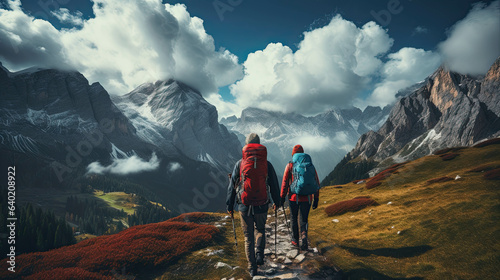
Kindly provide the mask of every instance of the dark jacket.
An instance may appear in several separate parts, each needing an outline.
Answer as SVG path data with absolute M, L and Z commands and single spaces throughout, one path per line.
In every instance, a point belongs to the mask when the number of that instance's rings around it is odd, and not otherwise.
M 236 201 L 236 189 L 235 187 L 240 180 L 240 169 L 241 159 L 235 165 L 232 173 L 232 177 L 229 184 L 227 191 L 227 197 L 226 202 L 228 211 L 234 210 L 234 205 Z M 268 173 L 267 184 L 269 185 L 272 202 L 279 207 L 280 206 L 280 190 L 278 181 L 276 173 L 272 165 L 268 160 Z M 268 211 L 268 204 L 260 206 L 254 206 L 253 209 L 254 213 L 264 213 Z M 248 212 L 249 208 L 247 205 L 237 203 L 237 210 L 241 212 Z

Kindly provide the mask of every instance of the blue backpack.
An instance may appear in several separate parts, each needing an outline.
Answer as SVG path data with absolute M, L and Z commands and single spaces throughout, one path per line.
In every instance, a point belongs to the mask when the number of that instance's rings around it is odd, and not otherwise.
M 316 180 L 316 172 L 315 168 L 309 155 L 304 153 L 295 153 L 292 158 L 292 167 L 293 181 L 290 187 L 290 191 L 295 194 L 302 195 L 310 195 L 315 193 L 319 190 L 319 186 Z

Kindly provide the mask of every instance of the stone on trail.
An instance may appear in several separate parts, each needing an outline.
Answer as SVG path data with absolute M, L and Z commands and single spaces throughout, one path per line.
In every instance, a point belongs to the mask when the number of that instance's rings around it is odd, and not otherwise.
M 294 259 L 298 254 L 299 253 L 297 249 L 292 249 L 294 250 L 290 250 L 287 254 L 286 257 L 290 259 Z
M 267 275 L 272 275 L 276 273 L 276 269 L 272 268 L 271 268 L 265 271 L 266 276 Z
M 218 262 L 215 266 L 216 269 L 223 268 L 225 267 L 231 269 L 232 271 L 232 267 L 231 266 L 227 264 L 222 262 Z
M 284 263 L 285 265 L 292 264 L 292 260 L 291 260 L 288 258 L 287 257 L 284 261 Z
M 267 280 L 268 278 L 264 276 L 255 276 L 251 279 L 254 280 Z
M 264 251 L 264 255 L 271 255 L 272 253 L 272 251 L 271 250 L 266 248 Z
M 292 273 L 287 273 L 289 274 L 281 275 L 280 278 L 282 280 L 300 280 L 299 278 L 294 276 Z
M 295 262 L 298 263 L 302 262 L 305 258 L 305 255 L 303 254 L 298 255 L 295 259 Z

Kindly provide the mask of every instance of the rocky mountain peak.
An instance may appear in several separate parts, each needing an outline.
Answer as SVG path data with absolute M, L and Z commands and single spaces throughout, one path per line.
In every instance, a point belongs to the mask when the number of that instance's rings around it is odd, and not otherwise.
M 453 100 L 459 95 L 460 89 L 458 86 L 459 82 L 456 75 L 448 71 L 444 67 L 440 67 L 435 73 L 430 80 L 429 84 L 430 100 L 441 112 L 445 112 L 447 109 L 453 105 Z
M 499 82 L 500 80 L 500 57 L 498 58 L 497 58 L 495 62 L 490 68 L 485 77 L 485 81 L 488 82 Z
M 445 67 L 441 67 L 427 79 L 425 84 L 397 102 L 392 109 L 389 117 L 377 132 L 371 131 L 360 137 L 356 146 L 350 153 L 351 158 L 371 159 L 379 163 L 381 168 L 392 163 L 419 158 L 442 148 L 454 146 L 467 146 L 488 138 L 500 136 L 500 82 L 499 75 L 500 63 L 498 59 L 493 65 L 485 78 L 468 76 L 448 71 Z

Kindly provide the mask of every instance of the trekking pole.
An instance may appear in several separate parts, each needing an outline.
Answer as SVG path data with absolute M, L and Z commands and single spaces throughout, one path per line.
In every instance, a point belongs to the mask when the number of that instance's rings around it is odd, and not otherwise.
M 232 223 L 234 236 L 236 249 L 237 251 L 237 237 L 235 228 L 234 217 L 234 211 L 233 209 L 233 214 L 231 214 Z M 229 181 L 231 181 L 232 175 L 230 172 L 228 175 Z
M 237 238 L 235 228 L 234 218 L 235 217 L 231 216 L 232 219 L 233 233 L 234 231 L 235 245 L 237 249 Z
M 276 259 L 278 255 L 277 252 L 277 224 L 278 220 L 277 215 L 277 211 L 278 207 L 276 207 L 275 210 L 275 255 Z
M 287 215 L 286 217 L 286 212 L 283 204 L 282 208 L 284 213 L 286 225 L 287 225 L 287 228 L 289 235 L 290 236 L 292 241 L 293 241 L 293 239 L 290 229 L 288 222 Z

